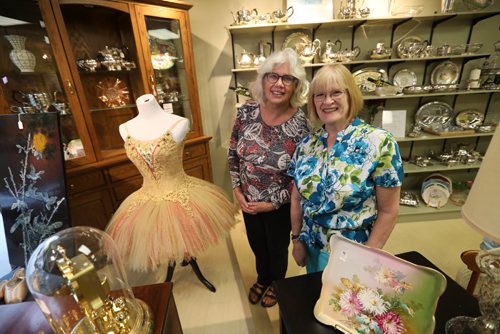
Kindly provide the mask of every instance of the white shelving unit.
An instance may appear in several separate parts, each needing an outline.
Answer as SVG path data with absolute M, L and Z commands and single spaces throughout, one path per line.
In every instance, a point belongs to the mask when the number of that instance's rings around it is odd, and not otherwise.
M 420 94 L 404 94 L 382 97 L 371 94 L 364 95 L 366 109 L 360 116 L 365 119 L 370 119 L 368 109 L 380 106 L 388 110 L 406 110 L 406 134 L 413 128 L 415 114 L 421 105 L 434 101 L 449 103 L 455 113 L 468 109 L 476 109 L 484 115 L 486 122 L 500 123 L 500 91 L 479 89 L 467 90 L 467 79 L 471 70 L 482 66 L 483 62 L 494 50 L 494 44 L 500 37 L 498 26 L 500 19 L 500 10 L 489 11 L 442 13 L 409 17 L 393 17 L 358 19 L 337 19 L 323 22 L 294 24 L 286 23 L 233 26 L 228 27 L 232 42 L 234 86 L 245 86 L 255 78 L 256 68 L 240 68 L 236 60 L 243 51 L 257 53 L 259 40 L 271 44 L 274 50 L 280 50 L 286 37 L 295 32 L 307 33 L 311 40 L 319 39 L 323 49 L 327 40 L 341 40 L 344 49 L 360 48 L 360 54 L 352 61 L 342 63 L 353 72 L 368 67 L 382 68 L 389 75 L 389 81 L 398 70 L 406 68 L 417 74 L 418 80 L 417 84 L 429 84 L 432 71 L 436 66 L 445 61 L 453 61 L 459 70 L 459 89 L 455 91 L 436 92 Z M 431 151 L 437 154 L 464 145 L 484 154 L 491 139 L 492 133 L 477 133 L 461 135 L 445 135 L 439 136 L 424 133 L 422 136 L 397 138 L 403 159 L 408 162 L 420 155 L 425 156 Z M 480 166 L 480 162 L 468 165 L 458 165 L 450 167 L 434 160 L 431 166 L 420 167 L 405 161 L 405 181 L 402 189 L 419 193 L 421 182 L 426 176 L 437 172 L 445 174 L 453 180 L 462 182 L 473 179 Z M 483 43 L 483 47 L 475 54 L 436 56 L 420 58 L 401 58 L 397 56 L 396 48 L 400 41 L 410 36 L 416 36 L 434 46 L 476 43 Z M 459 217 L 460 207 L 452 204 L 439 209 L 431 208 L 422 205 L 416 208 L 401 206 L 399 221 L 413 221 Z M 379 41 L 393 48 L 391 59 L 373 60 L 368 57 L 368 51 L 374 48 Z M 316 70 L 325 65 L 318 55 L 311 64 L 304 64 L 311 79 Z

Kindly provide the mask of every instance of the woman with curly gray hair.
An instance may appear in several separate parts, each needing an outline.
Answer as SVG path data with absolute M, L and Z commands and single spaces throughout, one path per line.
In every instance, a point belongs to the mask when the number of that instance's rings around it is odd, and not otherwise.
M 305 71 L 299 61 L 297 54 L 290 48 L 271 54 L 257 71 L 257 79 L 252 85 L 251 89 L 254 100 L 248 101 L 239 108 L 231 135 L 228 156 L 229 166 L 234 194 L 242 210 L 248 239 L 256 260 L 257 282 L 251 287 L 248 298 L 253 305 L 261 301 L 263 307 L 270 307 L 276 304 L 276 297 L 271 286 L 272 281 L 284 278 L 287 270 L 291 225 L 290 218 L 290 196 L 292 187 L 291 178 L 285 174 L 296 145 L 309 131 L 309 124 L 305 112 L 299 108 L 307 102 L 308 83 Z

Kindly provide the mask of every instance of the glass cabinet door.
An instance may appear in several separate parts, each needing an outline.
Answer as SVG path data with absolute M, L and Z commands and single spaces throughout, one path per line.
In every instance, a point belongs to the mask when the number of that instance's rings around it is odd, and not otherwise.
M 98 159 L 102 159 L 119 154 L 123 154 L 123 140 L 120 136 L 118 129 L 119 125 L 134 117 L 137 113 L 135 102 L 136 98 L 145 93 L 144 86 L 140 73 L 135 40 L 128 4 L 112 2 L 106 2 L 106 5 L 96 5 L 100 2 L 94 1 L 90 4 L 85 4 L 81 1 L 65 1 L 59 6 L 64 28 L 60 28 L 65 37 L 64 42 L 68 47 L 70 65 L 76 79 L 76 85 L 87 126 L 89 130 Z
M 192 45 L 187 12 L 174 9 L 136 5 L 139 29 L 146 32 L 146 39 L 142 43 L 150 91 L 154 94 L 157 100 L 164 109 L 177 115 L 188 118 L 191 123 L 191 132 L 187 138 L 191 138 L 201 134 L 200 122 L 197 118 L 199 114 L 199 106 L 194 69 L 194 63 L 192 53 Z
M 1 97 L 4 108 L 3 112 L 21 114 L 55 112 L 59 113 L 61 136 L 66 161 L 94 161 L 92 149 L 87 149 L 90 145 L 89 138 L 85 131 L 85 127 L 79 126 L 75 120 L 79 116 L 74 114 L 75 98 L 71 96 L 72 88 L 72 81 L 64 78 L 64 73 L 69 73 L 67 68 L 64 68 L 64 61 L 58 61 L 54 53 L 52 44 L 58 37 L 49 32 L 42 17 L 40 7 L 33 1 L 21 0 L 8 6 L 3 6 L 0 15 L 0 86 Z

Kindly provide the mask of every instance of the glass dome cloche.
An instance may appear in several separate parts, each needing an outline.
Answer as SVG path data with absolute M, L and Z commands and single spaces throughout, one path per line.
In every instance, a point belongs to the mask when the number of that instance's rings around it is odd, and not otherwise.
M 48 238 L 37 247 L 31 256 L 26 269 L 27 284 L 32 295 L 56 334 L 69 333 L 81 334 L 92 333 L 112 333 L 116 334 L 133 333 L 147 334 L 153 331 L 152 313 L 148 305 L 134 296 L 131 288 L 128 284 L 125 272 L 112 238 L 104 232 L 94 228 L 81 226 L 63 230 Z

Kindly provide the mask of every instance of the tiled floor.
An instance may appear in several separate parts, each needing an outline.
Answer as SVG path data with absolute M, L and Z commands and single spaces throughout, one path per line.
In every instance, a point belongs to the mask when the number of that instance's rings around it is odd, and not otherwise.
M 207 334 L 218 333 L 244 334 L 248 333 L 269 334 L 279 333 L 279 311 L 278 306 L 266 310 L 259 305 L 250 305 L 247 300 L 247 291 L 256 279 L 253 256 L 247 242 L 244 225 L 240 221 L 232 231 L 230 239 L 211 249 L 198 258 L 198 263 L 204 275 L 217 289 L 216 293 L 212 293 L 199 282 L 190 267 L 177 266 L 173 279 L 174 283 L 174 295 L 184 333 L 189 334 Z M 463 272 L 463 266 L 459 258 L 460 253 L 466 249 L 477 249 L 482 237 L 460 219 L 398 224 L 385 247 L 391 254 L 414 250 L 418 251 L 452 277 L 457 277 L 457 273 Z M 305 269 L 297 267 L 290 255 L 287 277 L 305 273 Z

